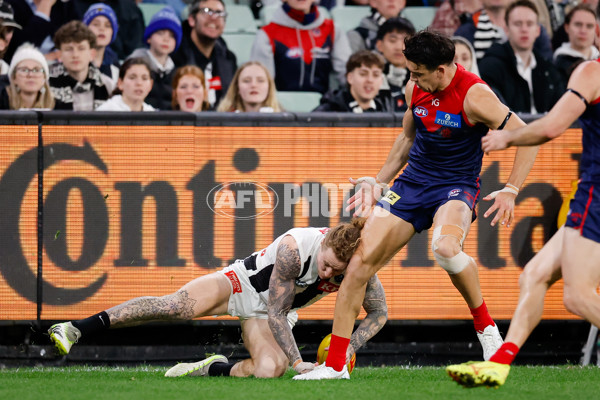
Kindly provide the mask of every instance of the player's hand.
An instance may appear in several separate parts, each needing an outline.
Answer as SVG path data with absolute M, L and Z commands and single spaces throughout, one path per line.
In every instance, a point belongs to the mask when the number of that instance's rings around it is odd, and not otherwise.
M 506 131 L 491 130 L 482 139 L 482 149 L 486 154 L 492 151 L 500 150 L 508 148 L 508 141 Z
M 293 368 L 297 373 L 302 374 L 309 372 L 314 369 L 317 364 L 315 363 L 305 362 L 303 361 L 299 363 Z
M 495 200 L 493 205 L 484 213 L 484 219 L 496 212 L 496 214 L 490 224 L 491 226 L 495 226 L 499 220 L 503 226 L 510 227 L 514 219 L 514 213 L 515 199 L 518 193 L 517 193 L 506 188 L 493 192 L 484 197 L 483 200 L 490 201 Z
M 355 194 L 348 199 L 347 203 L 348 205 L 345 210 L 347 211 L 355 210 L 353 216 L 358 217 L 366 217 L 372 208 L 388 189 L 387 185 L 381 184 L 376 182 L 375 178 L 369 177 L 358 178 L 360 179 L 349 178 L 349 182 L 359 187 Z
M 355 353 L 355 349 L 353 348 L 352 344 L 349 344 L 347 349 L 346 358 L 346 364 L 347 364 L 351 361 L 352 357 Z

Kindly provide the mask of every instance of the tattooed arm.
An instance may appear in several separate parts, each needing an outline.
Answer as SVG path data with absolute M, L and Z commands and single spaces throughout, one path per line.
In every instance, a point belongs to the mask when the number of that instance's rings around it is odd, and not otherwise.
M 351 337 L 350 344 L 347 353 L 347 361 L 349 362 L 353 354 L 377 333 L 383 327 L 387 320 L 387 305 L 383 287 L 377 276 L 376 274 L 368 281 L 363 306 L 367 314 Z
M 301 269 L 301 264 L 300 255 L 296 241 L 292 236 L 287 235 L 280 242 L 278 246 L 276 260 L 270 279 L 269 287 L 268 314 L 268 323 L 275 339 L 287 357 L 291 365 L 295 365 L 298 361 L 302 362 L 301 356 L 293 335 L 292 330 L 287 320 L 287 316 L 292 306 L 295 294 L 295 280 L 299 276 Z

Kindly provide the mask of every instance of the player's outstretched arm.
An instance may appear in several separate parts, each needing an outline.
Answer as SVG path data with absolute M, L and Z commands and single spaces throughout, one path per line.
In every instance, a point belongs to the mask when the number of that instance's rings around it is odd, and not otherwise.
M 514 130 L 492 131 L 482 139 L 482 149 L 487 152 L 504 149 L 511 146 L 529 146 L 542 144 L 559 136 L 574 123 L 577 118 L 584 112 L 588 103 L 600 97 L 600 63 L 593 61 L 589 61 L 578 66 L 570 77 L 568 85 L 569 89 L 553 107 L 548 114 L 526 126 Z
M 295 279 L 299 276 L 301 269 L 301 262 L 300 255 L 296 241 L 292 236 L 287 235 L 280 242 L 278 246 L 276 260 L 271 276 L 269 285 L 268 314 L 268 323 L 275 339 L 287 357 L 291 364 L 297 372 L 305 372 L 310 369 L 315 364 L 303 363 L 302 359 L 290 326 L 287 319 L 287 316 L 291 309 L 295 294 Z
M 368 281 L 363 306 L 367 314 L 358 327 L 352 334 L 347 352 L 346 361 L 350 362 L 353 354 L 360 349 L 363 345 L 380 331 L 387 321 L 387 306 L 384 289 L 376 274 Z

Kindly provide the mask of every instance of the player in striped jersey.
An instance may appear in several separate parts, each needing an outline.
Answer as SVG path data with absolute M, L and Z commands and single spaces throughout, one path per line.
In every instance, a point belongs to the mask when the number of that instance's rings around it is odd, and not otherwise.
M 232 264 L 220 271 L 197 278 L 185 285 L 175 293 L 160 297 L 139 297 L 82 320 L 60 323 L 52 326 L 48 332 L 60 354 L 68 354 L 71 348 L 81 337 L 110 328 L 118 328 L 155 320 L 184 320 L 213 315 L 230 315 L 240 318 L 244 344 L 252 357 L 232 364 L 223 355 L 215 355 L 199 362 L 178 364 L 166 372 L 166 376 L 236 376 L 277 377 L 283 375 L 290 364 L 298 373 L 313 369 L 316 364 L 303 361 L 292 332 L 297 316 L 296 310 L 308 306 L 326 295 L 337 291 L 349 261 L 360 242 L 360 236 L 365 220 L 355 219 L 332 228 L 296 228 L 289 230 L 264 249 Z M 383 287 L 375 275 L 369 282 L 363 306 L 367 315 L 355 332 L 347 356 L 349 361 L 355 352 L 380 330 L 387 320 L 387 308 Z

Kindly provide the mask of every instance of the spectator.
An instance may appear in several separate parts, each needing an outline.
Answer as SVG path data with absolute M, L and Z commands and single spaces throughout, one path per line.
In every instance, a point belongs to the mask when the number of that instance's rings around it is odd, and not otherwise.
M 3 58 L 5 56 L 13 36 L 15 28 L 19 30 L 23 28 L 14 20 L 14 13 L 10 4 L 4 2 L 0 2 L 0 75 L 4 75 L 8 74 L 9 65 Z
M 190 112 L 197 112 L 209 110 L 210 106 L 207 99 L 207 94 L 205 77 L 200 67 L 189 65 L 177 69 L 174 75 L 172 85 L 172 109 Z
M 510 0 L 482 0 L 483 9 L 477 12 L 467 21 L 458 28 L 454 35 L 463 37 L 470 41 L 475 50 L 476 56 L 478 61 L 482 59 L 486 51 L 495 43 L 504 42 L 506 38 L 506 31 L 505 14 Z M 538 53 L 544 58 L 548 60 L 552 59 L 552 51 L 548 34 L 544 28 L 541 28 L 541 33 L 536 40 L 534 46 Z
M 72 0 L 68 2 L 57 0 L 4 0 L 3 3 L 8 3 L 13 7 L 16 23 L 23 27 L 22 30 L 16 31 L 7 52 L 5 58 L 8 63 L 17 48 L 22 44 L 27 42 L 32 44 L 46 55 L 47 60 L 55 60 L 57 56 L 52 38 L 58 29 L 63 25 L 73 20 L 80 19 L 75 12 Z
M 406 111 L 407 107 L 405 97 L 405 87 L 410 77 L 406 67 L 406 59 L 404 56 L 404 42 L 405 38 L 414 34 L 416 30 L 410 21 L 401 17 L 388 19 L 379 29 L 377 35 L 376 48 L 383 56 L 385 60 L 384 75 L 383 83 L 379 92 L 379 96 L 384 103 L 387 110 L 400 112 Z
M 383 57 L 376 53 L 369 50 L 361 50 L 350 57 L 347 63 L 347 73 L 346 78 L 348 83 L 346 88 L 339 89 L 331 93 L 326 94 L 321 100 L 321 104 L 312 111 L 318 111 L 351 112 L 355 113 L 388 111 L 377 97 L 383 81 L 383 70 L 385 63 Z
M 171 7 L 167 6 L 154 15 L 144 33 L 144 40 L 148 43 L 149 48 L 138 49 L 132 53 L 131 57 L 141 57 L 145 59 L 151 67 L 151 76 L 154 83 L 151 92 L 145 100 L 155 108 L 162 110 L 169 110 L 171 106 L 172 94 L 172 81 L 175 70 L 175 64 L 169 55 L 180 46 L 182 35 L 181 23 L 175 12 Z
M 152 106 L 144 102 L 152 87 L 151 68 L 145 59 L 141 58 L 129 58 L 123 64 L 120 69 L 118 83 L 112 97 L 96 109 L 98 111 L 156 111 Z
M 109 77 L 115 86 L 118 79 L 119 69 L 119 59 L 116 53 L 108 46 L 116 39 L 119 28 L 116 15 L 113 9 L 108 5 L 101 3 L 95 3 L 89 7 L 83 17 L 83 21 L 96 36 L 96 54 L 93 62 L 95 66 L 99 68 L 101 73 Z
M 42 53 L 32 45 L 27 43 L 18 48 L 13 57 L 11 63 L 8 74 L 10 83 L 8 87 L 5 87 L 0 95 L 0 109 L 20 110 L 25 109 L 53 109 L 55 102 L 48 84 L 49 74 L 49 70 L 47 62 Z
M 141 11 L 134 0 L 101 0 L 102 3 L 111 7 L 116 13 L 119 30 L 115 39 L 111 44 L 111 48 L 116 52 L 119 60 L 124 60 L 137 48 L 143 47 L 143 37 L 145 25 L 143 15 Z M 74 4 L 75 11 L 78 19 L 82 20 L 85 12 L 92 4 L 96 3 L 100 0 L 69 0 L 69 2 Z M 56 0 L 59 2 L 65 0 Z
M 540 31 L 537 10 L 534 4 L 529 0 L 517 0 L 508 7 L 505 15 L 508 32 L 508 42 L 502 44 L 496 43 L 489 50 L 479 64 L 481 76 L 499 96 L 502 101 L 514 111 L 534 114 L 549 111 L 564 91 L 564 83 L 560 74 L 551 62 L 545 59 L 533 48 L 533 44 Z
M 183 26 L 183 38 L 181 46 L 172 56 L 175 65 L 179 67 L 190 64 L 199 66 L 203 71 L 207 82 L 209 103 L 214 107 L 225 94 L 237 69 L 237 63 L 235 55 L 230 51 L 221 36 L 223 32 L 227 15 L 224 4 L 222 0 L 196 0 L 191 4 L 189 15 Z
M 564 25 L 569 41 L 562 44 L 554 53 L 554 63 L 563 76 L 564 81 L 567 82 L 575 65 L 582 61 L 598 59 L 600 53 L 594 45 L 595 34 L 596 30 L 596 13 L 588 4 L 577 4 L 566 16 Z
M 444 35 L 449 36 L 453 35 L 460 25 L 469 21 L 474 13 L 478 11 L 482 8 L 481 0 L 445 0 L 437 9 L 433 20 L 429 28 Z
M 454 43 L 455 47 L 455 55 L 454 62 L 459 64 L 463 66 L 466 70 L 473 73 L 478 76 L 480 76 L 478 67 L 475 56 L 475 51 L 473 47 L 469 41 L 462 37 L 458 36 L 454 36 L 452 39 Z
M 113 88 L 110 78 L 101 73 L 99 69 L 92 64 L 95 54 L 96 38 L 93 32 L 81 21 L 71 21 L 59 29 L 54 36 L 54 41 L 59 51 L 59 55 L 62 62 L 54 65 L 50 75 L 50 86 L 56 101 L 55 109 L 63 110 L 90 111 L 94 110 L 108 99 L 109 95 Z
M 345 71 L 344 66 L 350 54 L 350 49 L 346 37 L 339 28 L 335 27 L 333 20 L 325 18 L 320 12 L 312 0 L 287 0 L 275 11 L 271 23 L 265 26 L 258 32 L 253 45 L 250 60 L 258 61 L 265 65 L 274 78 L 277 90 L 284 91 L 311 91 L 325 93 L 329 88 L 330 73 L 335 72 L 340 83 L 344 82 Z
M 400 16 L 406 5 L 406 0 L 368 0 L 371 7 L 371 15 L 363 18 L 358 27 L 353 30 L 348 32 L 347 35 L 352 54 L 364 49 L 375 50 L 377 32 L 380 26 L 388 19 Z
M 236 72 L 231 85 L 221 103 L 219 104 L 218 111 L 229 112 L 229 111 L 240 112 L 281 112 L 282 110 L 276 96 L 275 84 L 269 72 L 264 65 L 255 61 L 250 61 L 243 64 Z

